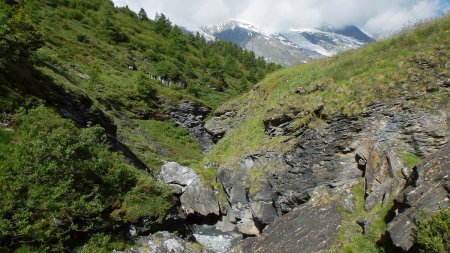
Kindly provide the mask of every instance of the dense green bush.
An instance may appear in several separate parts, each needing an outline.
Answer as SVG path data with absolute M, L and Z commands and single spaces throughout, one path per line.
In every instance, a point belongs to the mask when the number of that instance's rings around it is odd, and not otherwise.
M 43 45 L 42 35 L 38 32 L 30 19 L 25 14 L 22 7 L 20 6 L 11 7 L 0 1 L 0 11 L 1 9 L 0 18 L 0 69 L 5 69 L 19 60 L 28 58 L 31 53 Z
M 145 98 L 150 98 L 155 96 L 156 94 L 156 89 L 152 87 L 151 83 L 147 75 L 144 71 L 139 71 L 139 74 L 138 79 L 136 85 L 136 90 L 138 95 Z
M 434 214 L 429 218 L 422 218 L 418 223 L 416 231 L 416 242 L 419 246 L 420 252 L 427 253 L 446 253 L 450 252 L 450 209 L 442 210 Z
M 28 112 L 23 111 L 17 115 L 15 132 L 9 140 L 9 150 L 2 149 L 4 160 L 0 162 L 0 247 L 3 252 L 24 245 L 32 246 L 42 252 L 60 252 L 66 249 L 83 243 L 83 239 L 100 232 L 107 233 L 113 229 L 113 225 L 121 220 L 112 220 L 110 214 L 116 209 L 120 208 L 124 199 L 135 199 L 134 194 L 141 196 L 142 192 L 141 184 L 135 187 L 138 177 L 131 167 L 125 164 L 117 154 L 110 152 L 105 144 L 105 131 L 97 126 L 80 129 L 69 121 L 61 118 L 52 111 L 43 107 L 39 107 Z M 152 188 L 146 188 L 146 204 L 156 203 L 153 209 L 139 210 L 139 214 L 157 217 L 164 216 L 171 203 L 167 194 L 163 195 L 155 183 Z M 1 141 L 6 141 L 9 136 L 3 133 Z M 133 211 L 125 213 L 135 217 Z

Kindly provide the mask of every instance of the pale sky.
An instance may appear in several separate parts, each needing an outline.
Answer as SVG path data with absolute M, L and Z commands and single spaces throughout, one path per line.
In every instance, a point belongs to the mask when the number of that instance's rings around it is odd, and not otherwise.
M 395 32 L 405 26 L 410 25 L 420 20 L 431 18 L 450 10 L 450 0 L 112 0 L 118 6 L 128 5 L 133 10 L 137 12 L 141 7 L 145 9 L 149 17 L 153 18 L 156 12 L 166 14 L 174 24 L 182 26 L 193 26 L 216 25 L 234 19 L 248 22 L 270 32 L 277 32 L 300 28 L 313 28 L 328 24 L 336 27 L 351 24 L 356 25 L 371 34 L 383 34 Z

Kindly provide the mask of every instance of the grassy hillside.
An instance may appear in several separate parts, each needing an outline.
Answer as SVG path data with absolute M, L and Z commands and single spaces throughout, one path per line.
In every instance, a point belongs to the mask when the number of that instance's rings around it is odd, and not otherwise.
M 29 1 L 0 1 L 0 252 L 59 252 L 66 251 L 95 252 L 109 252 L 126 247 L 124 231 L 128 222 L 135 222 L 141 217 L 149 217 L 161 221 L 173 203 L 171 190 L 155 182 L 154 177 L 163 160 L 172 160 L 187 164 L 200 161 L 203 157 L 200 147 L 185 130 L 177 126 L 168 119 L 166 110 L 187 101 L 213 110 L 227 100 L 242 94 L 251 88 L 268 73 L 279 68 L 230 43 L 220 42 L 207 42 L 198 35 L 185 35 L 163 15 L 152 21 L 125 8 L 116 8 L 107 0 L 33 0 Z
M 289 149 L 295 140 L 288 136 L 268 137 L 264 131 L 264 120 L 278 117 L 282 115 L 291 115 L 294 119 L 293 124 L 297 133 L 307 128 L 319 127 L 324 119 L 342 115 L 349 116 L 358 116 L 367 106 L 379 101 L 390 104 L 394 103 L 400 98 L 404 98 L 404 108 L 426 108 L 431 109 L 435 106 L 446 106 L 448 102 L 448 93 L 438 80 L 447 80 L 449 73 L 448 66 L 449 44 L 450 15 L 435 21 L 419 25 L 413 29 L 403 32 L 391 39 L 371 44 L 360 49 L 346 52 L 327 59 L 320 60 L 307 64 L 281 70 L 271 74 L 250 92 L 235 100 L 227 103 L 221 107 L 220 111 L 238 111 L 238 115 L 245 115 L 245 120 L 241 121 L 238 126 L 229 131 L 226 135 L 205 158 L 207 164 L 234 165 L 243 155 L 269 150 L 279 152 Z
M 90 1 L 26 1 L 22 10 L 40 35 L 43 45 L 31 56 L 32 66 L 26 62 L 27 69 L 15 64 L 8 63 L 9 72 L 1 77 L 3 91 L 0 100 L 0 106 L 5 113 L 30 103 L 31 96 L 46 101 L 53 99 L 57 100 L 59 95 L 54 93 L 54 85 L 77 97 L 88 97 L 92 102 L 92 106 L 100 110 L 113 120 L 118 127 L 119 139 L 131 148 L 149 167 L 158 167 L 160 160 L 180 158 L 169 156 L 173 153 L 168 151 L 168 157 L 162 157 L 148 141 L 133 130 L 141 124 L 134 119 L 165 119 L 165 109 L 182 101 L 190 101 L 213 109 L 225 101 L 242 93 L 250 88 L 267 73 L 279 67 L 273 64 L 266 64 L 264 60 L 229 43 L 221 42 L 208 43 L 200 36 L 186 36 L 163 15 L 156 21 L 141 19 L 127 8 L 114 8 L 111 2 L 102 0 Z M 2 2 L 1 6 L 2 10 L 19 9 L 18 5 L 9 6 Z M 2 19 L 5 24 L 12 11 L 2 12 Z M 182 160 L 198 157 L 195 153 L 184 156 Z M 147 122 L 155 127 L 164 127 L 156 122 Z M 169 139 L 165 139 L 168 145 L 179 145 Z M 150 155 L 140 150 L 151 151 Z

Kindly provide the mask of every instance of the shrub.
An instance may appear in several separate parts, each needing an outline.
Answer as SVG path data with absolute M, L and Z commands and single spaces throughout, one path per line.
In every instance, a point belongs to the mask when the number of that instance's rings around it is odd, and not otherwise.
M 416 242 L 421 252 L 432 253 L 445 253 L 450 252 L 450 209 L 442 210 L 434 214 L 429 218 L 422 217 L 419 221 L 417 225 L 416 232 Z
M 155 88 L 152 87 L 149 79 L 144 71 L 140 71 L 138 77 L 138 79 L 136 83 L 136 91 L 138 95 L 144 97 L 144 98 L 155 97 L 157 92 Z
M 79 42 L 85 43 L 89 42 L 89 40 L 87 36 L 88 35 L 80 34 L 78 35 L 76 36 L 78 37 L 76 37 Z
M 51 111 L 43 107 L 39 107 L 28 112 L 21 112 L 17 117 L 17 127 L 11 143 L 9 153 L 5 161 L 0 164 L 0 242 L 10 248 L 16 248 L 24 244 L 34 246 L 42 252 L 59 252 L 69 245 L 74 237 L 110 229 L 109 212 L 117 205 L 136 183 L 136 178 L 131 172 L 130 167 L 122 162 L 118 155 L 110 152 L 104 142 L 104 130 L 97 126 L 81 129 L 76 128 L 70 121 L 60 118 Z

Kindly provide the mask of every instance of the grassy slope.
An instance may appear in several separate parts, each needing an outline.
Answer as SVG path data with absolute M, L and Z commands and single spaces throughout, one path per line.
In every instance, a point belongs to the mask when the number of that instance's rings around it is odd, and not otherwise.
M 173 160 L 187 164 L 201 160 L 202 156 L 199 145 L 181 128 L 166 120 L 163 114 L 168 107 L 186 100 L 214 109 L 227 100 L 241 94 L 276 66 L 268 66 L 261 60 L 254 59 L 253 55 L 227 43 L 207 43 L 201 39 L 183 36 L 174 38 L 166 37 L 156 32 L 155 23 L 151 21 L 140 21 L 127 9 L 112 9 L 109 0 L 54 1 L 50 0 L 25 1 L 25 11 L 46 40 L 45 45 L 35 53 L 31 62 L 23 61 L 16 65 L 10 64 L 7 72 L 0 72 L 0 124 L 5 119 L 14 129 L 18 127 L 15 114 L 20 106 L 27 107 L 27 113 L 42 113 L 30 109 L 40 105 L 51 117 L 39 120 L 43 131 L 48 130 L 53 121 L 72 123 L 59 117 L 55 111 L 47 108 L 62 100 L 70 98 L 75 105 L 86 97 L 94 103 L 90 109 L 98 109 L 112 120 L 116 126 L 119 140 L 127 146 L 155 173 L 163 160 Z M 123 224 L 145 216 L 162 219 L 172 204 L 171 190 L 158 185 L 148 172 L 128 166 L 136 182 L 124 196 L 111 196 L 118 200 L 103 213 L 108 217 L 108 224 Z M 188 79 L 188 89 L 168 87 L 147 78 L 144 83 L 154 90 L 153 96 L 145 97 L 137 93 L 136 84 L 142 77 L 142 73 L 153 74 L 159 62 L 152 61 L 149 51 L 156 45 L 162 48 L 156 54 L 162 60 L 175 61 L 179 58 L 194 62 L 195 77 Z M 100 233 L 75 242 L 69 237 L 61 239 L 67 248 L 77 247 L 91 238 L 81 252 L 111 252 L 112 248 L 124 248 L 118 232 L 101 227 L 94 230 Z M 110 9 L 110 20 L 127 36 L 130 42 L 114 43 L 102 33 L 103 12 L 90 9 L 82 9 L 82 3 L 100 3 Z M 2 169 L 10 164 L 11 148 L 24 144 L 16 141 L 16 135 L 28 133 L 6 130 L 0 127 L 0 165 Z M 20 247 L 19 252 L 31 252 L 35 249 L 53 247 L 54 242 L 29 240 L 29 245 L 22 245 L 21 241 L 17 241 L 10 247 L 1 241 L 0 249 L 13 250 Z M 178 56 L 169 48 L 176 39 L 186 40 L 186 47 Z M 208 82 L 224 78 L 225 90 L 221 92 L 207 86 Z M 227 61 L 235 61 L 241 76 L 220 72 L 227 69 Z M 150 119 L 146 120 L 137 118 L 136 110 L 150 113 Z M 5 15 L 10 7 L 0 1 L 0 16 Z M 57 2 L 78 3 L 78 6 L 53 5 Z M 127 68 L 130 61 L 138 66 L 138 72 Z M 60 88 L 71 96 L 61 97 Z M 118 241 L 122 246 L 115 247 L 111 242 Z M 0 170 L 0 178 L 9 170 Z M 62 135 L 59 141 L 64 143 L 66 136 Z M 44 229 L 36 231 L 52 235 Z M 230 51 L 234 52 L 232 58 L 226 53 Z M 53 204 L 67 204 L 62 200 Z M 11 236 L 6 231 L 2 238 Z M 10 201 L 19 204 L 19 198 Z M 101 147 L 106 148 L 105 143 L 98 143 Z M 218 62 L 210 62 L 212 56 Z M 48 201 L 36 197 L 36 201 Z M 60 209 L 56 208 L 51 211 L 57 213 Z M 38 210 L 36 216 L 45 212 Z M 42 166 L 37 156 L 37 164 Z M 47 186 L 31 184 L 43 188 Z M 23 199 L 30 197 L 24 193 Z M 184 66 L 180 71 L 184 74 Z M 68 165 L 73 161 L 67 160 Z
M 303 128 L 320 126 L 321 118 L 342 115 L 357 115 L 363 111 L 365 107 L 377 101 L 382 101 L 390 103 L 401 97 L 413 96 L 424 93 L 420 99 L 406 101 L 404 106 L 415 108 L 430 108 L 441 105 L 445 106 L 447 96 L 442 87 L 431 88 L 436 85 L 436 76 L 449 73 L 445 66 L 450 50 L 449 45 L 443 42 L 449 41 L 450 15 L 434 22 L 417 26 L 414 30 L 403 32 L 394 38 L 372 44 L 360 49 L 343 53 L 330 58 L 278 71 L 270 75 L 259 84 L 257 88 L 232 103 L 226 103 L 220 110 L 237 109 L 247 115 L 246 119 L 228 133 L 205 158 L 206 162 L 217 164 L 228 164 L 233 165 L 243 154 L 247 154 L 261 150 L 272 150 L 281 152 L 289 148 L 295 142 L 284 137 L 277 137 L 270 139 L 265 135 L 263 121 L 277 115 L 302 112 L 301 116 L 294 119 L 294 124 L 299 130 Z M 433 71 L 427 71 L 422 69 L 415 63 L 415 59 L 426 59 L 435 65 Z M 323 106 L 320 119 L 314 115 L 314 110 Z M 303 94 L 296 94 L 295 89 L 303 89 Z M 418 82 L 411 82 L 416 77 L 420 78 Z
M 48 77 L 52 82 L 73 94 L 82 94 L 88 96 L 94 103 L 93 107 L 101 110 L 114 121 L 118 128 L 119 139 L 125 144 L 145 163 L 152 168 L 158 168 L 162 160 L 174 160 L 187 163 L 201 160 L 200 149 L 181 129 L 164 121 L 164 109 L 181 101 L 190 101 L 214 109 L 227 100 L 235 97 L 253 86 L 251 79 L 257 79 L 278 66 L 266 65 L 262 60 L 255 60 L 250 53 L 244 52 L 237 47 L 226 43 L 206 43 L 202 40 L 184 36 L 164 35 L 156 32 L 156 24 L 152 21 L 141 21 L 128 9 L 113 9 L 108 1 L 96 0 L 91 4 L 102 3 L 99 10 L 75 6 L 53 5 L 47 0 L 26 1 L 25 10 L 46 39 L 45 46 L 38 50 L 34 57 L 38 71 Z M 165 86 L 158 82 L 149 79 L 145 81 L 154 91 L 155 96 L 146 99 L 136 93 L 136 84 L 143 73 L 156 75 L 158 63 L 162 61 L 175 62 L 185 79 L 188 62 L 193 64 L 194 77 L 187 78 L 188 89 Z M 20 105 L 28 104 L 26 95 L 14 89 L 15 83 L 8 86 L 0 86 L 1 92 L 0 101 L 1 111 L 12 111 Z M 129 43 L 114 43 L 102 33 L 102 24 L 108 14 L 112 23 L 128 36 Z M 225 91 L 219 91 L 208 87 L 208 82 L 216 81 L 222 78 L 225 82 Z M 145 112 L 158 121 L 136 122 L 136 112 Z M 227 63 L 230 59 L 235 62 L 232 67 L 240 71 L 236 77 L 227 72 Z M 174 50 L 178 45 L 178 40 L 184 41 L 186 48 Z M 130 62 L 138 66 L 138 72 L 128 69 Z M 218 69 L 226 72 L 217 77 L 213 72 Z M 25 75 L 24 83 L 35 82 Z M 144 125 L 144 135 L 137 129 Z M 165 132 L 167 126 L 171 133 L 160 135 Z M 179 140 L 177 134 L 181 134 L 184 142 Z M 1 83 L 12 82 L 9 80 L 3 81 L 0 74 Z M 160 147 L 169 147 L 165 153 Z M 52 95 L 40 94 L 45 98 Z M 77 1 L 82 3 L 91 1 Z M 185 147 L 186 142 L 191 143 Z M 228 52 L 233 52 L 231 57 Z

